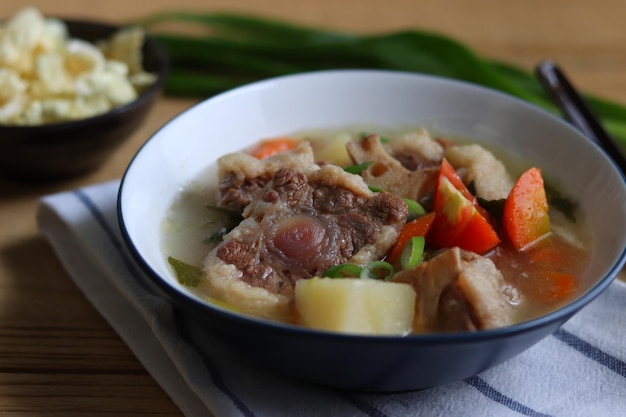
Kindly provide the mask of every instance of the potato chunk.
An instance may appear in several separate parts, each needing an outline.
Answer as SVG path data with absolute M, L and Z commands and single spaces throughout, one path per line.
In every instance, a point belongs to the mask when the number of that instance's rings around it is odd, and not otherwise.
M 295 289 L 295 304 L 302 324 L 317 329 L 348 333 L 371 334 L 405 334 L 411 331 L 415 308 L 416 293 L 410 285 L 369 279 L 338 279 L 313 277 L 315 278 L 297 281 Z
M 352 161 L 345 145 L 352 140 L 352 136 L 346 133 L 342 133 L 334 137 L 326 142 L 315 152 L 316 160 L 331 163 L 340 166 L 347 166 L 352 164 Z

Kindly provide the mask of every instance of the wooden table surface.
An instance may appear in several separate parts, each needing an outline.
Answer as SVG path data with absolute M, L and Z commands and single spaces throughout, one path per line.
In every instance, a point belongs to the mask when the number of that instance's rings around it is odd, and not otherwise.
M 0 178 L 0 416 L 126 416 L 145 415 L 174 417 L 182 414 L 75 286 L 36 227 L 35 215 L 38 198 L 43 195 L 120 177 L 135 151 L 162 124 L 195 102 L 191 100 L 161 98 L 141 129 L 97 171 L 76 179 L 44 185 L 18 183 Z M 565 69 L 579 88 L 626 104 L 626 2 L 619 0 L 588 1 L 580 0 L 530 0 L 503 3 L 499 0 L 441 0 L 434 2 L 411 0 L 389 0 L 384 2 L 356 0 L 180 0 L 176 1 L 80 0 L 32 1 L 26 4 L 23 0 L 1 0 L 0 19 L 10 16 L 26 5 L 36 6 L 46 14 L 95 18 L 122 22 L 154 11 L 178 8 L 247 12 L 321 27 L 364 33 L 370 33 L 409 28 L 434 30 L 455 37 L 483 55 L 512 63 L 530 70 L 542 59 L 553 58 Z

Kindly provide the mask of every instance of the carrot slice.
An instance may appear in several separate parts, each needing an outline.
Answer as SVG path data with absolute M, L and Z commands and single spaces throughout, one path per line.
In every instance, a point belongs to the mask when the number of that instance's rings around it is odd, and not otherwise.
M 406 223 L 406 224 L 401 231 L 397 239 L 388 256 L 387 261 L 392 264 L 396 263 L 399 259 L 405 246 L 410 239 L 415 236 L 426 236 L 431 228 L 436 213 L 431 212 Z
M 572 294 L 575 290 L 575 279 L 572 274 L 554 271 L 550 272 L 546 272 L 545 277 L 548 282 L 547 289 L 542 298 L 545 300 L 561 300 Z
M 253 156 L 259 159 L 263 159 L 282 152 L 295 148 L 300 143 L 296 140 L 288 137 L 280 137 L 276 138 L 265 140 L 260 143 L 249 152 Z
M 503 213 L 503 226 L 505 233 L 512 244 L 517 250 L 525 250 L 550 232 L 550 221 L 548 213 L 548 205 L 543 180 L 540 169 L 533 167 L 523 173 L 518 179 L 505 202 Z

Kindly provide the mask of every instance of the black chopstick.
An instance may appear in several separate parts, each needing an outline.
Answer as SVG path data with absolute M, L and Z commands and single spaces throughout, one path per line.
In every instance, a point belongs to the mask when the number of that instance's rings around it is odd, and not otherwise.
M 610 136 L 602 126 L 597 117 L 566 77 L 563 72 L 553 61 L 548 60 L 540 63 L 535 69 L 535 73 L 540 82 L 569 121 L 591 139 L 597 142 L 606 152 L 626 175 L 626 159 L 618 147 Z

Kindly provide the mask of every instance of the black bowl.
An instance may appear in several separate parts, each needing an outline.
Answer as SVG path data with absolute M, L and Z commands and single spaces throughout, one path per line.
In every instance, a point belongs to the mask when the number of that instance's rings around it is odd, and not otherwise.
M 98 167 L 106 160 L 119 144 L 123 142 L 141 125 L 153 104 L 162 91 L 168 71 L 168 61 L 165 50 L 147 35 L 143 47 L 143 66 L 146 71 L 157 74 L 157 80 L 141 93 L 137 99 L 132 102 L 100 115 L 80 120 L 32 126 L 20 126 L 0 125 L 0 175 L 13 178 L 40 180 L 65 178 L 85 173 Z M 71 36 L 92 42 L 108 38 L 122 27 L 111 24 L 95 22 L 63 19 Z

